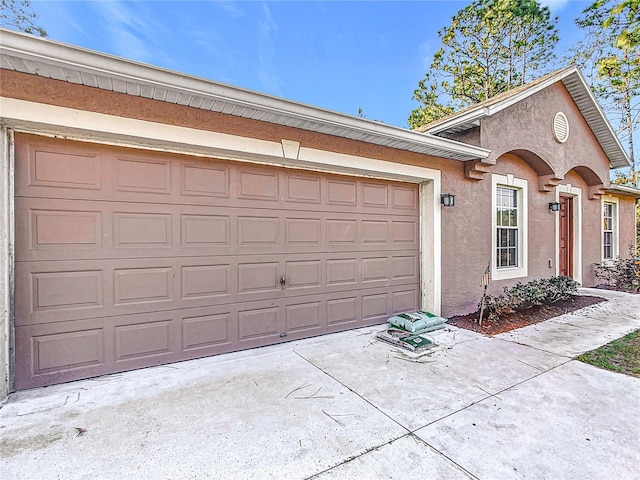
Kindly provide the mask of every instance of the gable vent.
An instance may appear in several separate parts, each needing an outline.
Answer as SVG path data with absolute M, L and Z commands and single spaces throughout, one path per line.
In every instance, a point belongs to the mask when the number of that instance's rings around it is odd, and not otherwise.
M 569 127 L 568 120 L 566 116 L 563 112 L 557 112 L 554 117 L 553 124 L 553 130 L 554 138 L 560 143 L 564 143 L 567 141 L 569 134 Z

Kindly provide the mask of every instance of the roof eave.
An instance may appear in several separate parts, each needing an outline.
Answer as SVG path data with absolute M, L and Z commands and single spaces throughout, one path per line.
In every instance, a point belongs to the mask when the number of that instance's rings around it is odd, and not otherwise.
M 631 162 L 617 135 L 613 130 L 606 116 L 588 84 L 577 68 L 572 71 L 572 76 L 566 75 L 561 79 L 564 85 L 567 89 L 578 106 L 588 124 L 610 161 L 610 167 L 613 169 L 631 167 Z M 587 118 L 589 111 L 585 105 L 585 100 L 573 88 L 572 78 L 577 78 L 579 82 L 580 93 L 586 93 L 589 101 L 589 105 L 594 107 L 597 113 L 593 118 Z
M 461 131 L 477 126 L 482 118 L 492 115 L 519 102 L 559 81 L 563 82 L 588 124 L 609 159 L 611 169 L 623 168 L 631 166 L 630 159 L 608 121 L 603 111 L 579 70 L 574 66 L 565 69 L 550 77 L 544 81 L 495 103 L 485 106 L 481 105 L 465 112 L 461 115 L 453 115 L 442 123 L 426 130 L 426 133 L 434 134 L 453 133 Z M 591 109 L 596 110 L 593 115 Z
M 605 190 L 608 193 L 623 194 L 621 195 L 630 196 L 637 199 L 640 199 L 640 189 L 633 187 L 622 185 L 612 184 L 609 188 Z
M 181 94 L 200 97 L 216 102 L 216 111 L 253 119 L 255 112 L 265 113 L 263 121 L 284 125 L 423 154 L 463 161 L 486 158 L 490 152 L 482 148 L 431 135 L 413 131 L 331 111 L 219 83 L 77 47 L 1 28 L 2 38 L 0 49 L 3 60 L 3 68 L 7 67 L 12 57 L 37 62 L 54 68 L 69 69 L 80 73 L 103 76 L 143 87 L 158 87 L 175 93 L 174 97 L 179 98 Z M 27 72 L 47 76 L 45 72 Z M 121 93 L 135 95 L 126 91 Z M 14 70 L 23 71 L 14 66 Z M 71 83 L 78 83 L 67 79 Z

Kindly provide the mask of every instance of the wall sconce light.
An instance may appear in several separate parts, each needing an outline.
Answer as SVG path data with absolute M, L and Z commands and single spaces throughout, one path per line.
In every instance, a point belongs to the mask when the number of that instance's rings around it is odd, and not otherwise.
M 549 210 L 553 212 L 557 212 L 560 211 L 560 203 L 558 202 L 551 202 L 547 205 L 549 205 Z
M 450 207 L 454 206 L 455 202 L 455 195 L 448 193 L 444 193 L 446 194 L 441 194 L 441 204 L 445 207 Z

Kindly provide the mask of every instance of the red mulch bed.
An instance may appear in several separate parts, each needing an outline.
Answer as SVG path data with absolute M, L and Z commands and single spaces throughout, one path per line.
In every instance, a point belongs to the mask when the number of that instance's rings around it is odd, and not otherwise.
M 450 317 L 446 323 L 462 328 L 489 335 L 494 335 L 533 324 L 539 323 L 548 319 L 605 301 L 605 298 L 594 296 L 584 296 L 578 295 L 565 300 L 559 301 L 551 305 L 547 305 L 538 307 L 533 307 L 524 311 L 518 312 L 505 316 L 494 322 L 490 322 L 485 318 L 481 327 L 478 324 L 479 312 L 466 315 Z

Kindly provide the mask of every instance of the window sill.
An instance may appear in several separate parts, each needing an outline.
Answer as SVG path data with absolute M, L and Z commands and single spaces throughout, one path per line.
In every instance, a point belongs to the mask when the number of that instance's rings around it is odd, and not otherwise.
M 492 280 L 504 280 L 518 278 L 522 278 L 527 277 L 527 269 L 524 267 L 516 267 L 512 268 L 495 268 L 492 272 Z

